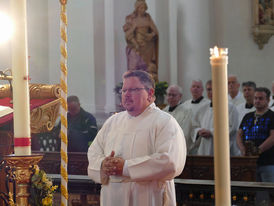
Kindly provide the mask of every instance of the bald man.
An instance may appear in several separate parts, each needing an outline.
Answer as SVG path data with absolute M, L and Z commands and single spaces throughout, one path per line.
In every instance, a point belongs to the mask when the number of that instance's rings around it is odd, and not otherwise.
M 245 102 L 245 100 L 242 94 L 239 89 L 240 89 L 240 84 L 236 76 L 234 75 L 230 75 L 228 78 L 228 91 L 229 95 L 228 96 L 229 102 L 235 105 L 236 106 L 240 104 Z

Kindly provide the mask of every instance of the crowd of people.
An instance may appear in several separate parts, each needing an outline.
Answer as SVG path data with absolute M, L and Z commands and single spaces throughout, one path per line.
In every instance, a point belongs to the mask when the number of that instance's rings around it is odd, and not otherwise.
M 186 137 L 187 149 L 187 153 L 191 155 L 213 155 L 213 134 L 214 132 L 213 119 L 212 94 L 212 84 L 211 80 L 206 82 L 205 86 L 207 97 L 206 99 L 203 95 L 204 89 L 202 80 L 193 80 L 190 89 L 192 95 L 191 99 L 182 102 L 182 89 L 177 85 L 172 85 L 167 88 L 167 102 L 168 104 L 164 110 L 174 116 L 182 128 Z M 245 115 L 251 112 L 256 113 L 257 108 L 255 94 L 260 87 L 256 89 L 256 83 L 251 81 L 243 82 L 241 86 L 236 75 L 230 75 L 228 78 L 228 91 L 229 125 L 230 151 L 231 156 L 235 156 L 246 155 L 237 139 L 237 135 L 241 124 Z M 267 109 L 272 114 L 271 110 L 274 111 L 274 80 L 271 87 L 272 93 L 271 97 L 269 89 L 265 88 L 266 93 Z M 242 93 L 240 90 L 242 85 Z

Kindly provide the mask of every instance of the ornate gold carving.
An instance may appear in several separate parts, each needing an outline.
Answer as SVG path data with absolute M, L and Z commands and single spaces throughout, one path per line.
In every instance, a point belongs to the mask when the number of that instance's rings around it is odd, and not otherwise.
M 34 133 L 38 133 L 51 131 L 53 128 L 56 120 L 59 114 L 60 103 L 60 99 L 57 99 L 53 101 L 32 110 L 31 113 L 31 132 Z
M 11 97 L 11 93 L 10 86 L 9 84 L 4 84 L 6 85 L 0 85 L 0 98 L 2 98 Z
M 267 33 L 261 33 L 255 32 L 253 33 L 253 37 L 254 41 L 258 44 L 259 49 L 263 49 L 264 45 L 268 43 L 269 40 L 273 34 Z
M 61 89 L 59 85 L 55 85 L 39 84 L 30 84 L 29 88 L 30 92 L 30 99 L 39 99 L 52 98 L 57 99 L 55 98 L 60 98 L 61 94 Z M 0 85 L 0 98 L 11 97 L 11 94 L 10 85 L 6 84 L 4 85 Z
M 29 186 L 31 176 L 33 173 L 32 167 L 33 165 L 37 165 L 39 161 L 43 158 L 43 156 L 39 154 L 35 154 L 37 155 L 23 156 L 16 156 L 12 155 L 6 156 L 4 158 L 8 166 L 12 169 L 11 172 L 14 171 L 13 174 L 15 175 L 16 185 L 16 205 L 19 206 L 27 206 L 29 205 L 28 201 L 29 195 L 30 197 L 29 188 L 30 184 Z
M 30 89 L 30 98 L 33 99 L 38 99 L 55 98 L 60 98 L 61 94 L 61 89 L 59 85 L 55 85 L 37 84 L 30 84 L 29 91 Z
M 48 132 L 49 131 L 53 128 L 56 120 L 59 114 L 60 101 L 61 91 L 61 87 L 58 85 L 35 84 L 30 84 L 29 88 L 30 92 L 30 98 L 33 99 L 47 99 L 51 98 L 55 99 L 55 100 L 51 102 L 34 109 L 31 112 L 31 132 L 34 133 Z M 7 85 L 0 85 L 0 98 L 11 97 L 11 94 L 10 85 L 6 84 Z

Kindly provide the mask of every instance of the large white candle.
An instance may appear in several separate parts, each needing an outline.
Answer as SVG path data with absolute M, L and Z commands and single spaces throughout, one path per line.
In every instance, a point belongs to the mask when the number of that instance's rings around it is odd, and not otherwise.
M 228 59 L 227 54 L 227 49 L 214 47 L 216 48 L 210 50 L 211 54 L 210 61 L 212 69 L 213 102 L 214 128 L 214 162 L 215 184 L 215 205 L 227 206 L 231 206 L 231 200 L 230 177 L 230 157 L 229 153 L 230 149 L 229 140 L 229 124 L 228 107 L 227 70 Z
M 14 24 L 14 34 L 12 40 L 12 63 L 13 85 L 13 96 L 14 118 L 14 149 L 15 155 L 31 155 L 31 145 L 30 122 L 30 110 L 29 95 L 28 72 L 28 61 L 27 40 L 26 7 L 26 0 L 11 0 L 11 10 L 13 18 Z

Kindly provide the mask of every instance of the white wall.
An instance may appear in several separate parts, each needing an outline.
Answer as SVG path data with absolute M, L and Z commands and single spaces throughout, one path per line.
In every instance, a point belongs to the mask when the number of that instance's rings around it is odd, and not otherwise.
M 202 79 L 204 82 L 211 78 L 209 59 L 209 48 L 216 44 L 220 47 L 227 47 L 229 51 L 229 59 L 228 72 L 239 76 L 240 81 L 254 80 L 259 86 L 265 86 L 269 87 L 274 77 L 274 60 L 273 56 L 274 46 L 274 38 L 273 36 L 263 50 L 259 50 L 253 39 L 251 32 L 252 22 L 252 1 L 248 0 L 237 1 L 233 0 L 177 0 L 178 6 L 177 32 L 178 58 L 178 82 L 183 88 L 184 93 L 183 98 L 187 100 L 190 96 L 189 88 L 192 79 Z M 68 1 L 68 64 L 69 73 L 68 78 L 69 94 L 75 94 L 79 96 L 83 106 L 87 111 L 103 113 L 106 101 L 106 66 L 105 35 L 105 13 L 103 0 L 78 0 L 76 1 Z M 60 71 L 59 67 L 60 55 L 59 15 L 60 11 L 59 1 L 53 0 L 28 0 L 28 19 L 29 53 L 30 57 L 29 68 L 32 82 L 51 83 L 58 83 L 60 78 Z M 151 11 L 159 31 L 160 42 L 159 61 L 159 81 L 169 81 L 171 77 L 169 67 L 170 63 L 169 44 L 169 2 L 165 0 L 147 0 Z M 115 83 L 120 82 L 122 73 L 126 70 L 125 42 L 122 27 L 125 22 L 125 17 L 133 11 L 135 0 L 114 0 L 114 17 L 113 21 L 114 25 Z M 10 50 L 9 43 L 0 46 L 0 69 L 10 67 Z M 6 10 L 9 0 L 0 1 L 0 8 Z

